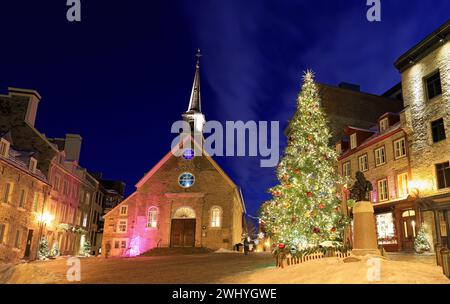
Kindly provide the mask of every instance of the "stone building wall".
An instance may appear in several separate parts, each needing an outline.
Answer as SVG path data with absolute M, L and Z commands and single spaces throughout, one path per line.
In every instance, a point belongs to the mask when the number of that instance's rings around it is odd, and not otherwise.
M 410 143 L 412 175 L 413 180 L 419 189 L 422 195 L 429 195 L 437 192 L 436 178 L 435 173 L 435 164 L 448 161 L 450 160 L 450 42 L 447 41 L 444 45 L 432 52 L 402 73 L 402 81 L 406 121 L 406 129 L 409 134 L 411 139 Z M 437 70 L 439 69 L 441 78 L 442 94 L 431 100 L 428 100 L 424 83 L 424 78 Z M 431 122 L 442 117 L 443 118 L 446 131 L 447 139 L 436 143 L 432 143 L 431 126 Z M 444 192 L 447 190 L 442 190 L 438 192 Z
M 3 241 L 0 241 L 0 262 L 16 262 L 24 257 L 29 229 L 33 230 L 33 234 L 29 259 L 33 259 L 36 257 L 39 234 L 39 225 L 37 219 L 42 209 L 45 200 L 48 195 L 49 187 L 47 184 L 38 178 L 13 166 L 0 158 L 0 193 L 2 198 L 5 190 L 6 183 L 11 183 L 13 188 L 9 202 L 5 202 L 0 198 L 0 224 L 6 224 L 6 230 L 3 236 Z M 25 190 L 26 196 L 24 208 L 19 207 L 19 202 L 22 190 Z M 34 194 L 38 192 L 38 206 L 34 205 Z M 18 246 L 15 246 L 16 232 L 20 231 Z

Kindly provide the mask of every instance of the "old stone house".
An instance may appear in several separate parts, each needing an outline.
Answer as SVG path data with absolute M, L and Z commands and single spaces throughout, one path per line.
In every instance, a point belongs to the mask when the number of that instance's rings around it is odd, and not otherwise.
M 240 190 L 213 159 L 203 151 L 202 155 L 195 156 L 192 149 L 182 150 L 179 145 L 175 150 L 171 151 L 144 176 L 136 185 L 137 190 L 106 215 L 102 251 L 114 256 L 135 256 L 156 247 L 203 247 L 215 249 L 223 248 L 232 250 L 236 244 L 241 242 L 243 230 L 243 216 L 245 212 L 244 202 Z M 183 114 L 183 118 L 191 125 L 193 132 L 202 132 L 204 117 L 201 111 L 199 67 L 197 63 L 193 87 L 188 111 Z M 191 141 L 191 137 L 187 135 L 186 140 Z M 180 152 L 181 156 L 175 156 L 176 152 Z M 200 144 L 192 140 L 195 145 Z
M 431 244 L 436 243 L 450 248 L 450 239 L 448 235 L 450 228 L 450 92 L 450 44 L 449 40 L 450 26 L 449 20 L 435 31 L 405 53 L 396 61 L 395 65 L 402 77 L 402 89 L 404 101 L 405 129 L 410 139 L 409 144 L 412 182 L 410 184 L 418 198 L 418 206 L 421 211 L 422 220 L 432 240 Z
M 36 258 L 40 234 L 42 233 L 42 222 L 40 216 L 47 200 L 50 190 L 50 186 L 45 176 L 37 167 L 36 151 L 21 151 L 14 148 L 14 144 L 9 133 L 0 134 L 0 262 L 15 262 L 21 259 L 27 259 L 32 260 Z
M 81 145 L 81 136 L 74 134 L 67 134 L 65 138 L 48 138 L 34 127 L 41 96 L 36 91 L 16 88 L 8 88 L 8 95 L 0 95 L 0 132 L 8 132 L 13 141 L 16 148 L 21 151 L 35 151 L 35 156 L 37 163 L 37 168 L 46 178 L 51 187 L 49 195 L 41 212 L 40 216 L 47 215 L 51 220 L 43 228 L 42 235 L 46 237 L 51 249 L 56 249 L 58 254 L 77 255 L 83 250 L 85 242 L 90 241 L 91 244 L 95 244 L 94 249 L 97 253 L 101 242 L 101 236 L 98 235 L 100 218 L 103 208 L 99 199 L 97 199 L 98 181 L 88 173 L 86 169 L 79 166 L 79 160 Z

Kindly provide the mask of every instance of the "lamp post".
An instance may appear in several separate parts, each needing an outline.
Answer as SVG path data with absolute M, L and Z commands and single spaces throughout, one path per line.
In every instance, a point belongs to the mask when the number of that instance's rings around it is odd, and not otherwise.
M 42 238 L 43 231 L 47 225 L 50 225 L 54 219 L 54 216 L 50 214 L 47 212 L 42 212 L 37 218 L 38 224 L 39 222 L 39 226 L 38 245 L 36 250 L 35 259 L 39 258 L 38 257 L 39 249 L 41 241 L 41 236 Z

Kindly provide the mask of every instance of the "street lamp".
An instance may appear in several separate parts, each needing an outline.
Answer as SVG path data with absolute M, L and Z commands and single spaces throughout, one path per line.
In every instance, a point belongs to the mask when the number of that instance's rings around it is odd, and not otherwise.
M 54 219 L 54 216 L 47 212 L 44 212 L 37 216 L 37 220 L 39 224 L 39 230 L 38 241 L 38 245 L 36 251 L 35 258 L 36 260 L 38 256 L 41 239 L 44 228 L 48 225 L 51 225 Z

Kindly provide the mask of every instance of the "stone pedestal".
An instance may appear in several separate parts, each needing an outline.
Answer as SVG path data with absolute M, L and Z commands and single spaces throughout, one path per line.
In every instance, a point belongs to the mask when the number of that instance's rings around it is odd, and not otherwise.
M 353 248 L 352 253 L 355 255 L 360 256 L 369 254 L 374 255 L 380 255 L 380 251 L 378 249 L 374 214 L 374 210 L 371 202 L 365 201 L 360 201 L 355 204 L 353 208 L 353 215 L 354 223 L 353 221 L 354 235 Z

